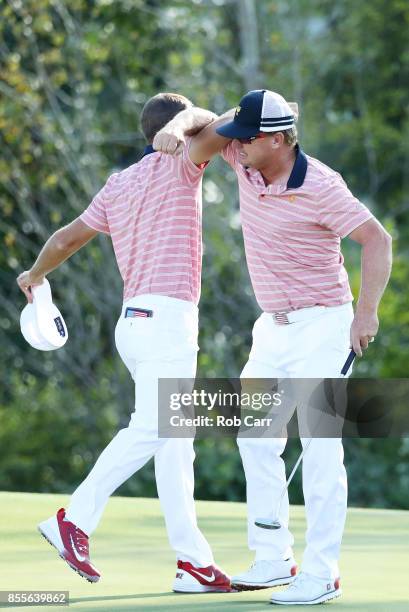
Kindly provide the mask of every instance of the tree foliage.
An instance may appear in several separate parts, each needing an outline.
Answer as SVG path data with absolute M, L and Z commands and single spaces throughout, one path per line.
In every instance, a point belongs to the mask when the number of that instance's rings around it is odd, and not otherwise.
M 276 90 L 300 104 L 299 136 L 305 150 L 341 172 L 353 190 L 386 225 L 395 238 L 395 265 L 391 282 L 380 308 L 381 326 L 379 337 L 357 368 L 357 376 L 406 377 L 409 356 L 408 281 L 409 222 L 405 197 L 408 191 L 407 32 L 409 7 L 403 0 L 365 2 L 316 0 L 254 2 L 249 22 L 240 0 L 176 0 L 164 3 L 157 0 L 11 0 L 0 5 L 0 124 L 1 138 L 0 259 L 1 291 L 0 337 L 2 348 L 0 423 L 0 487 L 10 489 L 66 491 L 76 485 L 119 426 L 127 423 L 133 402 L 133 387 L 114 349 L 113 332 L 121 304 L 121 284 L 109 239 L 98 237 L 50 276 L 56 303 L 61 307 L 70 331 L 70 342 L 55 354 L 40 353 L 28 347 L 19 333 L 18 318 L 24 301 L 14 281 L 19 272 L 29 267 L 48 235 L 80 213 L 111 172 L 137 161 L 144 145 L 137 117 L 146 99 L 159 91 L 179 91 L 197 104 L 221 112 L 235 105 L 248 87 L 265 87 Z M 238 376 L 249 352 L 252 325 L 258 314 L 244 260 L 235 176 L 219 159 L 211 164 L 204 179 L 204 256 L 199 367 L 200 376 Z M 408 446 L 405 441 L 367 441 L 346 441 L 352 503 L 408 507 Z M 232 440 L 198 442 L 197 489 L 198 497 L 236 499 L 244 497 L 244 479 L 239 456 Z M 150 467 L 124 485 L 123 493 L 154 494 Z M 344 249 L 355 297 L 359 289 L 359 251 L 346 241 Z M 289 443 L 289 459 L 298 450 L 296 443 Z

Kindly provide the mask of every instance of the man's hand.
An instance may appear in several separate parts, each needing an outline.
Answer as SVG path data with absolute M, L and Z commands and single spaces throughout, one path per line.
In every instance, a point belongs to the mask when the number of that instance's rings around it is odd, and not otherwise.
M 362 350 L 368 349 L 368 344 L 373 341 L 378 331 L 379 325 L 378 317 L 376 311 L 364 312 L 357 310 L 351 326 L 350 335 L 351 349 L 352 347 L 358 357 L 362 357 Z
M 41 285 L 44 281 L 45 275 L 37 276 L 30 271 L 23 271 L 17 278 L 17 283 L 19 287 L 26 297 L 28 302 L 31 303 L 33 302 L 33 296 L 31 292 L 30 288 L 34 286 Z
M 180 154 L 182 151 L 185 144 L 185 137 L 183 131 L 178 128 L 173 128 L 170 122 L 155 135 L 152 145 L 155 151 L 159 151 L 168 154 Z

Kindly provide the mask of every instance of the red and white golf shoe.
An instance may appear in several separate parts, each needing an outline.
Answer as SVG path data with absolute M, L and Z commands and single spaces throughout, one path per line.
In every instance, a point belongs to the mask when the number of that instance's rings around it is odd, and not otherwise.
M 193 566 L 190 562 L 177 561 L 177 570 L 173 586 L 173 591 L 187 593 L 214 592 L 233 592 L 230 583 L 230 578 L 214 565 L 203 568 Z
M 87 535 L 77 526 L 65 518 L 65 511 L 62 507 L 56 515 L 38 525 L 38 530 L 48 542 L 56 548 L 61 558 L 65 560 L 71 568 L 83 577 L 90 582 L 97 582 L 100 578 L 100 574 L 90 561 L 89 554 L 89 540 Z

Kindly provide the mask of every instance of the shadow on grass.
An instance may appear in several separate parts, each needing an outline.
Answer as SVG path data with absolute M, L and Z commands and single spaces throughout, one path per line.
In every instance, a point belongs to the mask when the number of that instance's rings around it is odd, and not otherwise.
M 176 595 L 171 591 L 166 592 L 148 593 L 143 593 L 124 595 L 98 596 L 82 597 L 78 597 L 70 598 L 70 604 L 76 603 L 80 603 L 96 601 L 109 601 L 135 599 L 142 599 L 169 596 Z
M 199 612 L 205 608 L 212 610 L 235 611 L 238 605 L 245 609 L 254 610 L 261 610 L 266 609 L 269 600 L 259 602 L 252 600 L 243 600 L 243 595 L 239 593 L 226 594 L 226 598 L 222 601 L 214 601 L 213 596 L 221 594 L 200 594 L 200 601 L 192 601 L 193 597 L 198 594 L 180 594 L 172 592 L 163 592 L 161 593 L 146 593 L 142 594 L 94 597 L 79 597 L 70 599 L 70 604 L 79 604 L 79 609 L 81 609 L 81 603 L 88 604 L 88 602 L 99 602 L 99 605 L 92 606 L 86 605 L 87 612 L 112 612 L 114 604 L 109 602 L 118 601 L 118 609 L 122 612 L 129 612 L 137 610 L 157 610 L 173 612 L 176 610 L 195 611 Z M 150 599 L 160 598 L 163 597 L 172 597 L 172 601 L 164 603 L 157 602 L 151 607 L 148 603 L 146 608 L 143 600 Z M 120 605 L 118 600 L 142 600 L 142 601 L 127 605 Z
M 213 610 L 223 610 L 223 612 L 233 612 L 238 606 L 245 610 L 274 610 L 269 604 L 269 595 L 262 601 L 257 601 L 253 599 L 246 600 L 244 593 L 234 593 L 223 595 L 223 601 L 214 601 L 215 594 L 200 594 L 200 601 L 193 600 L 196 594 L 180 594 L 170 591 L 165 592 L 143 593 L 120 595 L 81 597 L 70 598 L 70 605 L 78 604 L 78 609 L 82 608 L 81 604 L 85 604 L 86 612 L 111 612 L 115 609 L 122 612 L 131 612 L 135 610 L 152 610 L 164 612 L 174 612 L 175 608 L 189 612 L 198 612 L 206 608 Z M 340 601 L 331 602 L 331 610 L 350 610 L 354 612 L 396 612 L 408 612 L 408 601 L 375 601 L 355 603 L 355 602 Z M 171 597 L 172 601 L 162 603 L 158 602 L 151 607 L 148 603 L 145 608 L 144 600 L 157 598 Z M 7 607 L 7 608 L 20 607 L 21 604 L 11 605 L 0 604 L 0 608 Z M 133 600 L 134 603 L 121 605 L 119 601 Z M 118 608 L 115 608 L 112 602 L 118 602 Z M 94 606 L 86 605 L 91 602 L 96 602 Z M 40 607 L 31 605 L 28 607 Z
M 163 603 L 156 603 L 152 606 L 144 607 L 144 602 L 118 606 L 118 612 L 132 612 L 136 610 L 170 612 L 174 612 L 175 608 L 188 612 L 199 612 L 207 608 L 211 610 L 223 610 L 223 612 L 234 612 L 238 607 L 244 610 L 271 610 L 275 609 L 269 604 L 269 596 L 263 601 L 248 600 L 242 599 L 243 594 L 236 593 L 227 595 L 223 601 L 214 601 L 210 593 L 208 597 L 201 595 L 200 602 L 190 600 L 193 595 L 181 594 L 176 594 L 172 592 L 164 593 L 150 593 L 133 595 L 81 598 L 72 599 L 69 603 L 78 603 L 92 601 L 101 601 L 100 605 L 84 608 L 89 612 L 113 612 L 112 604 L 105 605 L 105 601 L 132 599 L 141 599 L 171 596 L 173 602 Z M 331 610 L 348 610 L 355 612 L 408 612 L 408 601 L 395 602 L 385 601 L 353 603 L 342 601 L 330 603 Z M 177 603 L 173 598 L 178 597 Z M 295 606 L 290 606 L 292 610 Z

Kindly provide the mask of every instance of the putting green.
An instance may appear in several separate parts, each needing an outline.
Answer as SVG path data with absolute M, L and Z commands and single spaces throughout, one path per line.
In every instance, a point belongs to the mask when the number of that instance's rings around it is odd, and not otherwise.
M 266 606 L 272 590 L 228 594 L 178 595 L 170 590 L 175 571 L 174 556 L 168 545 L 164 523 L 157 500 L 113 497 L 109 502 L 101 523 L 92 540 L 92 559 L 103 575 L 99 584 L 90 584 L 74 573 L 36 531 L 36 524 L 67 503 L 67 496 L 39 494 L 0 493 L 0 590 L 69 590 L 71 607 L 35 607 L 44 610 L 129 611 L 144 610 L 199 612 L 203 610 L 250 611 L 273 609 Z M 409 607 L 409 590 L 407 574 L 409 559 L 409 512 L 399 511 L 349 509 L 341 562 L 343 597 L 329 604 L 332 609 L 379 612 L 407 611 Z M 240 503 L 198 502 L 197 507 L 200 526 L 210 541 L 218 564 L 231 574 L 244 570 L 253 560 L 246 544 L 245 505 Z M 292 525 L 296 539 L 296 558 L 301 559 L 305 521 L 302 507 L 292 507 Z M 28 610 L 18 605 L 12 610 Z

